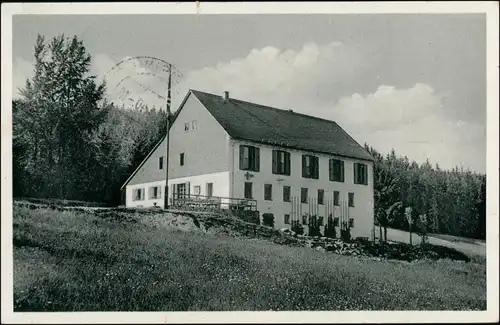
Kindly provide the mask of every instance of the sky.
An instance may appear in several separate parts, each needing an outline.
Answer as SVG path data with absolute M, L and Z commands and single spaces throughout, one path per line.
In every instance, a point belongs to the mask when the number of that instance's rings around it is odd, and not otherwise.
M 178 14 L 170 15 L 13 15 L 13 97 L 19 96 L 16 91 L 33 73 L 33 51 L 37 33 L 43 34 L 48 40 L 57 35 L 78 36 L 92 56 L 92 74 L 107 82 L 108 99 L 128 105 L 138 101 L 164 108 L 164 100 L 153 93 L 166 95 L 165 75 L 158 64 L 148 65 L 146 61 L 130 59 L 137 56 L 151 56 L 170 62 L 183 75 L 174 78 L 173 105 L 174 111 L 190 88 L 220 94 L 229 90 L 230 97 L 334 120 L 361 144 L 367 143 L 385 155 L 393 148 L 399 154 L 421 163 L 427 160 L 444 168 L 462 167 L 486 173 L 486 18 L 484 14 L 339 14 L 225 15 Z M 124 59 L 129 60 L 110 71 L 112 67 Z

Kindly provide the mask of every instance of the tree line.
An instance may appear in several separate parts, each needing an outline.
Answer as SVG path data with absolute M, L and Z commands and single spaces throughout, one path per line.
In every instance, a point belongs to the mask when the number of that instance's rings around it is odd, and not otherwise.
M 91 58 L 82 41 L 75 37 L 56 36 L 49 43 L 39 34 L 34 49 L 34 75 L 20 91 L 20 98 L 13 101 L 13 197 L 56 198 L 74 200 L 105 202 L 116 206 L 122 202 L 120 187 L 127 178 L 166 132 L 166 112 L 140 103 L 130 109 L 103 100 L 107 84 L 97 82 L 96 77 L 89 74 Z M 370 146 L 364 145 L 374 158 L 375 206 L 376 222 L 383 227 L 408 229 L 404 208 L 411 207 L 415 216 L 426 215 L 429 231 L 472 237 L 485 238 L 485 217 L 486 175 L 460 169 L 444 170 L 427 162 L 421 165 L 399 156 L 393 150 L 385 157 Z
M 374 181 L 375 213 L 376 223 L 383 228 L 387 227 L 406 230 L 410 230 L 409 216 L 413 221 L 412 227 L 417 232 L 424 232 L 440 233 L 477 238 L 485 238 L 486 226 L 486 175 L 456 167 L 450 170 L 442 170 L 438 164 L 432 166 L 428 160 L 422 165 L 410 160 L 405 156 L 397 156 L 394 150 L 384 156 L 366 143 L 365 148 L 370 152 L 374 159 Z

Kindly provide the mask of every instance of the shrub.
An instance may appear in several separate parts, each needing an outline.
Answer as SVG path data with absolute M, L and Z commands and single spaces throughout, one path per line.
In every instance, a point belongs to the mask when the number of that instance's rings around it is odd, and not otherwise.
M 303 235 L 304 233 L 304 228 L 301 224 L 299 220 L 293 220 L 291 224 L 291 230 L 297 234 L 299 235 Z
M 309 216 L 309 228 L 308 235 L 311 236 L 321 236 L 320 229 L 320 224 L 317 216 L 315 215 L 311 215 L 313 216 Z
M 342 223 L 341 232 L 341 236 L 342 240 L 343 240 L 347 242 L 351 240 L 351 237 L 349 224 L 347 221 L 343 221 Z
M 334 221 L 332 216 L 329 216 L 326 224 L 324 230 L 324 236 L 330 238 L 335 238 L 337 237 L 336 232 L 336 228 L 334 224 Z

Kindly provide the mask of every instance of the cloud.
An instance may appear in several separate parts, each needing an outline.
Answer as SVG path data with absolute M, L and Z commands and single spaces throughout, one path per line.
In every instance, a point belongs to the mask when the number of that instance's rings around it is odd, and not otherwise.
M 270 46 L 265 48 L 252 50 L 247 57 L 235 59 L 226 63 L 220 63 L 215 66 L 189 72 L 178 86 L 182 95 L 190 88 L 204 90 L 210 92 L 221 93 L 226 89 L 235 97 L 247 100 L 264 102 L 273 105 L 287 106 L 310 105 L 312 100 L 329 100 L 332 94 L 338 94 L 338 85 L 348 82 L 352 82 L 359 74 L 365 61 L 358 51 L 341 43 L 336 42 L 321 46 L 314 43 L 305 44 L 300 50 L 281 50 Z
M 449 118 L 443 105 L 442 96 L 436 93 L 432 87 L 418 82 L 414 87 L 406 89 L 397 89 L 393 87 L 381 85 L 374 93 L 363 96 L 358 94 L 342 98 L 330 109 L 326 108 L 321 111 L 323 116 L 336 120 L 357 140 L 362 143 L 367 143 L 383 153 L 387 153 L 393 148 L 400 154 L 406 155 L 412 160 L 423 163 L 427 158 L 432 163 L 439 163 L 441 167 L 450 168 L 456 166 L 473 169 L 479 171 L 485 171 L 485 152 L 486 138 L 484 126 L 460 120 L 456 121 Z
M 368 70 L 368 60 L 355 47 L 336 42 L 322 46 L 312 43 L 304 45 L 300 50 L 282 50 L 272 47 L 252 50 L 246 57 L 189 72 L 186 77 L 178 86 L 182 95 L 190 88 L 222 94 L 227 89 L 232 97 L 321 117 L 336 121 L 360 143 L 366 142 L 383 153 L 388 153 L 393 147 L 398 153 L 422 163 L 428 158 L 431 163 L 438 163 L 445 168 L 451 168 L 457 165 L 485 172 L 485 147 L 486 139 L 484 126 L 462 121 L 455 121 L 449 116 L 450 108 L 444 106 L 444 93 L 437 93 L 432 86 L 423 82 L 417 82 L 409 88 L 401 88 L 391 85 L 379 85 L 372 93 L 364 94 L 353 92 L 345 94 L 350 90 L 344 86 L 349 83 L 353 89 L 363 83 L 364 72 Z M 181 97 L 175 99 L 176 103 L 180 102 Z

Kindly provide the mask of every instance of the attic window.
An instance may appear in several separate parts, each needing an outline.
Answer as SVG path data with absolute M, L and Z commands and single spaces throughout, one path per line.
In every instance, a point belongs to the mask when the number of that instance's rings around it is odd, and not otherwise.
M 196 120 L 193 120 L 191 123 L 192 130 L 195 130 L 197 126 Z
M 185 122 L 185 132 L 188 132 L 190 128 L 189 122 Z

